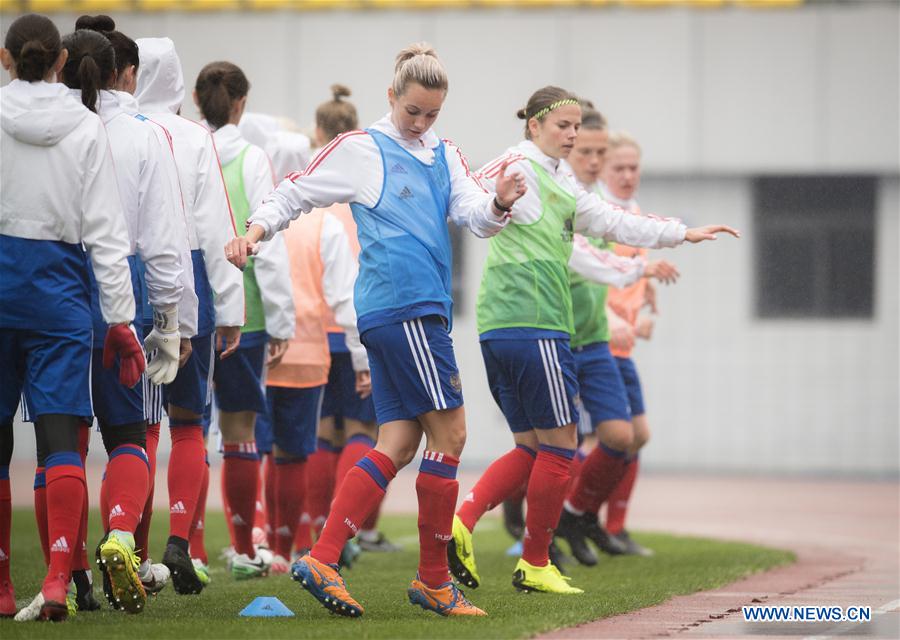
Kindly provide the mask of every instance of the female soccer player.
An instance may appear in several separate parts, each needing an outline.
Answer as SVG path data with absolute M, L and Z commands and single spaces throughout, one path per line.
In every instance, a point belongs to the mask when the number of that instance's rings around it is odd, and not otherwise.
M 77 447 L 79 418 L 92 414 L 90 390 L 91 331 L 90 288 L 86 258 L 90 259 L 99 290 L 99 302 L 108 327 L 104 345 L 103 363 L 112 366 L 118 357 L 120 383 L 130 388 L 138 383 L 145 366 L 143 350 L 130 324 L 136 313 L 127 258 L 131 250 L 106 134 L 101 119 L 70 96 L 66 87 L 52 82 L 68 58 L 54 24 L 44 16 L 29 14 L 14 21 L 8 29 L 0 60 L 13 81 L 0 90 L 2 108 L 3 186 L 0 208 L 0 328 L 0 359 L 9 366 L 0 367 L 0 433 L 3 457 L 0 477 L 8 483 L 8 466 L 12 448 L 12 421 L 22 390 L 35 421 L 38 450 L 45 456 L 46 492 L 50 546 L 48 572 L 39 595 L 21 613 L 20 619 L 66 619 L 66 597 L 86 489 L 84 471 Z M 14 601 L 6 563 L 0 565 L 0 601 L 7 616 Z M 8 557 L 9 527 L 8 509 L 0 510 L 0 546 Z M 33 180 L 39 171 L 46 179 Z
M 248 262 L 243 274 L 246 314 L 239 348 L 231 358 L 217 360 L 214 372 L 215 394 L 224 449 L 223 484 L 233 524 L 235 555 L 231 561 L 231 573 L 237 579 L 259 577 L 267 574 L 271 558 L 268 554 L 257 554 L 253 544 L 252 533 L 260 474 L 254 427 L 257 413 L 267 412 L 264 373 L 267 346 L 271 358 L 282 358 L 295 327 L 289 260 L 283 237 L 279 236 Z M 232 63 L 223 61 L 206 64 L 198 76 L 193 97 L 213 135 L 222 165 L 225 182 L 239 234 L 244 231 L 250 214 L 274 187 L 271 165 L 264 151 L 243 138 L 236 125 L 240 121 L 249 93 L 249 82 L 241 69 Z
M 587 454 L 588 466 L 580 465 L 573 475 L 577 486 L 600 486 L 581 500 L 591 502 L 583 509 L 577 509 L 570 500 L 565 503 L 556 533 L 567 540 L 575 557 L 580 563 L 591 566 L 597 563 L 597 556 L 584 540 L 589 539 L 602 550 L 612 553 L 625 553 L 625 546 L 612 536 L 598 523 L 596 500 L 610 492 L 629 465 L 630 449 L 638 438 L 632 419 L 630 397 L 616 361 L 611 352 L 610 331 L 606 312 L 607 289 L 573 276 L 572 289 L 575 332 L 571 342 L 575 356 L 581 398 L 597 440 L 593 444 L 601 449 L 579 450 L 582 455 Z M 582 125 L 575 146 L 568 159 L 576 178 L 582 187 L 603 196 L 604 190 L 599 180 L 606 163 L 595 161 L 599 147 L 608 148 L 609 142 L 604 120 L 602 129 L 598 129 L 597 112 L 588 108 L 583 112 Z M 677 269 L 666 261 L 652 261 L 629 277 L 608 281 L 616 286 L 610 290 L 609 298 L 644 278 L 655 277 L 665 283 L 675 282 L 678 276 Z M 608 261 L 617 261 L 613 247 L 602 240 L 592 240 L 595 246 Z M 639 255 L 635 253 L 617 258 L 645 264 L 645 251 Z
M 353 290 L 358 268 L 343 221 L 351 216 L 350 206 L 336 203 L 331 208 L 315 210 L 301 217 L 284 232 L 290 255 L 297 325 L 296 335 L 280 363 L 271 362 L 267 383 L 267 396 L 274 434 L 276 513 L 276 554 L 272 567 L 274 572 L 287 572 L 291 550 L 306 498 L 307 471 L 306 458 L 315 451 L 317 427 L 329 373 L 337 363 L 329 351 L 329 328 L 336 325 L 342 331 L 353 387 L 370 393 L 369 367 L 366 352 L 359 339 L 353 302 Z M 317 120 L 323 143 L 331 142 L 337 135 L 356 128 L 355 108 L 339 99 L 350 91 L 337 87 L 335 99 L 317 109 Z M 328 113 L 340 110 L 348 111 L 352 110 L 352 120 L 329 127 Z
M 432 48 L 419 44 L 404 49 L 397 56 L 394 79 L 388 93 L 391 112 L 367 130 L 345 133 L 321 150 L 304 172 L 289 176 L 251 217 L 247 235 L 228 244 L 224 250 L 234 264 L 243 267 L 261 239 L 269 239 L 302 212 L 340 202 L 350 202 L 362 247 L 355 297 L 359 331 L 368 353 L 379 432 L 377 445 L 349 471 L 337 493 L 323 533 L 311 551 L 293 566 L 292 575 L 326 607 L 342 615 L 361 616 L 363 607 L 349 595 L 336 564 L 345 541 L 355 533 L 377 505 L 397 471 L 411 461 L 424 434 L 427 443 L 416 484 L 419 503 L 420 558 L 418 574 L 407 591 L 411 602 L 443 615 L 481 615 L 485 612 L 472 605 L 449 579 L 446 552 L 458 489 L 456 471 L 466 434 L 461 386 L 449 332 L 451 317 L 449 219 L 482 237 L 498 233 L 507 223 L 504 213 L 525 191 L 520 177 L 507 176 L 502 170 L 496 179 L 496 197 L 487 194 L 470 174 L 460 150 L 450 142 L 440 140 L 432 129 L 448 92 L 447 74 Z
M 155 384 L 172 382 L 178 370 L 180 343 L 178 305 L 182 297 L 181 244 L 187 240 L 178 234 L 180 220 L 174 208 L 158 145 L 151 126 L 125 113 L 110 90 L 116 83 L 115 51 L 109 40 L 93 30 L 80 29 L 63 39 L 63 47 L 70 53 L 60 77 L 83 104 L 101 117 L 109 135 L 119 192 L 123 204 L 131 248 L 132 280 L 138 311 L 137 326 L 143 326 L 144 284 L 153 312 L 154 326 L 146 340 L 145 347 L 153 356 L 147 373 Z M 99 366 L 101 355 L 98 351 L 92 359 L 92 394 L 94 409 L 109 458 L 105 476 L 104 527 L 108 533 L 99 550 L 101 565 L 108 577 L 113 600 L 132 614 L 142 611 L 147 598 L 137 572 L 140 562 L 135 552 L 134 535 L 146 502 L 149 489 L 149 462 L 146 455 L 146 422 L 143 384 L 127 390 Z M 94 307 L 94 340 L 101 340 L 106 332 L 97 302 Z
M 528 191 L 512 208 L 512 225 L 491 240 L 477 305 L 478 327 L 491 390 L 513 433 L 516 448 L 490 466 L 478 485 L 498 485 L 491 490 L 501 501 L 527 480 L 527 517 L 523 552 L 512 581 L 518 589 L 570 594 L 583 592 L 570 584 L 548 560 L 548 548 L 558 521 L 577 441 L 578 412 L 574 401 L 578 391 L 576 368 L 569 342 L 574 330 L 568 266 L 574 233 L 609 238 L 640 246 L 668 246 L 714 239 L 717 232 L 737 233 L 724 225 L 688 229 L 677 221 L 635 217 L 579 187 L 562 161 L 572 150 L 582 118 L 578 99 L 559 87 L 546 87 L 534 93 L 517 117 L 526 121 L 525 140 L 483 169 L 484 182 L 490 189 L 503 166 L 511 165 L 524 174 Z M 470 530 L 458 516 L 454 521 L 451 567 L 458 579 L 471 586 L 479 584 Z
M 171 136 L 179 184 L 187 218 L 196 293 L 199 301 L 197 335 L 192 338 L 192 354 L 172 383 L 163 387 L 173 441 L 168 470 L 170 534 L 162 562 L 170 569 L 175 590 L 182 594 L 199 593 L 204 586 L 190 559 L 188 541 L 203 486 L 198 480 L 206 475 L 206 455 L 202 417 L 209 402 L 214 348 L 220 349 L 219 359 L 226 359 L 237 350 L 244 321 L 244 295 L 242 277 L 225 260 L 221 253 L 222 244 L 235 236 L 236 231 L 214 142 L 207 127 L 178 116 L 184 96 L 184 83 L 181 65 L 171 40 L 167 38 L 140 38 L 138 42 L 140 63 L 135 95 L 143 113 L 155 123 L 163 125 Z
M 650 556 L 653 552 L 633 540 L 624 526 L 628 504 L 639 468 L 639 452 L 651 437 L 645 410 L 640 380 L 635 364 L 631 357 L 634 342 L 622 341 L 621 343 L 611 342 L 610 346 L 623 378 L 629 399 L 634 429 L 634 440 L 628 449 L 624 474 L 607 499 L 606 525 L 610 533 L 623 544 L 625 553 Z M 609 162 L 601 172 L 603 198 L 635 213 L 641 212 L 634 197 L 640 184 L 641 152 L 639 144 L 626 133 L 611 134 L 609 144 Z M 620 317 L 637 338 L 650 339 L 653 328 L 653 318 L 639 314 L 647 305 L 656 313 L 655 297 L 652 293 L 652 283 L 641 281 L 627 288 L 611 292 L 608 302 L 610 309 Z M 628 257 L 637 255 L 642 250 L 620 244 L 614 248 L 617 254 Z

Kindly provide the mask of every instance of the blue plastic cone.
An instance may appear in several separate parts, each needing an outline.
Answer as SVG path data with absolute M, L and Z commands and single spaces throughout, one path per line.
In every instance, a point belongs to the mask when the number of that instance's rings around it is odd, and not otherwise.
M 239 616 L 252 617 L 293 617 L 295 614 L 289 609 L 276 597 L 257 597 L 240 612 Z

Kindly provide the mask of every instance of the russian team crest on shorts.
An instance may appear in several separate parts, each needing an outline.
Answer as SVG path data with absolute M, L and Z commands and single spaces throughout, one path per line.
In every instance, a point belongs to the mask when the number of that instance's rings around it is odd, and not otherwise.
M 455 373 L 450 376 L 449 380 L 450 384 L 457 392 L 461 391 L 461 379 L 459 373 Z

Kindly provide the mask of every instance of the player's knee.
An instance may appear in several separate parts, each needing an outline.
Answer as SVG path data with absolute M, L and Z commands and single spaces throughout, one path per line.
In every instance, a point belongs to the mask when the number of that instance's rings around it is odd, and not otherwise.
M 618 451 L 627 451 L 632 448 L 634 441 L 634 433 L 632 429 L 628 428 L 621 428 L 617 427 L 613 428 L 602 429 L 601 442 L 608 447 Z
M 134 445 L 144 449 L 146 448 L 146 422 L 139 422 L 112 426 L 111 425 L 101 424 L 101 434 L 104 446 L 108 454 L 117 448 L 124 445 Z

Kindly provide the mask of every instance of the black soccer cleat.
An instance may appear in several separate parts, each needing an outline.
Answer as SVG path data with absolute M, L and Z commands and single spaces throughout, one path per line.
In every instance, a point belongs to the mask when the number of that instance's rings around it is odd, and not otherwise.
M 587 543 L 587 537 L 581 522 L 581 517 L 575 515 L 563 508 L 558 525 L 555 532 L 555 535 L 565 540 L 569 546 L 572 554 L 581 565 L 591 567 L 596 565 L 598 561 L 597 556 Z
M 189 555 L 178 546 L 170 543 L 166 547 L 162 562 L 169 569 L 174 589 L 179 594 L 183 595 L 198 594 L 203 590 L 204 584 L 197 575 Z

